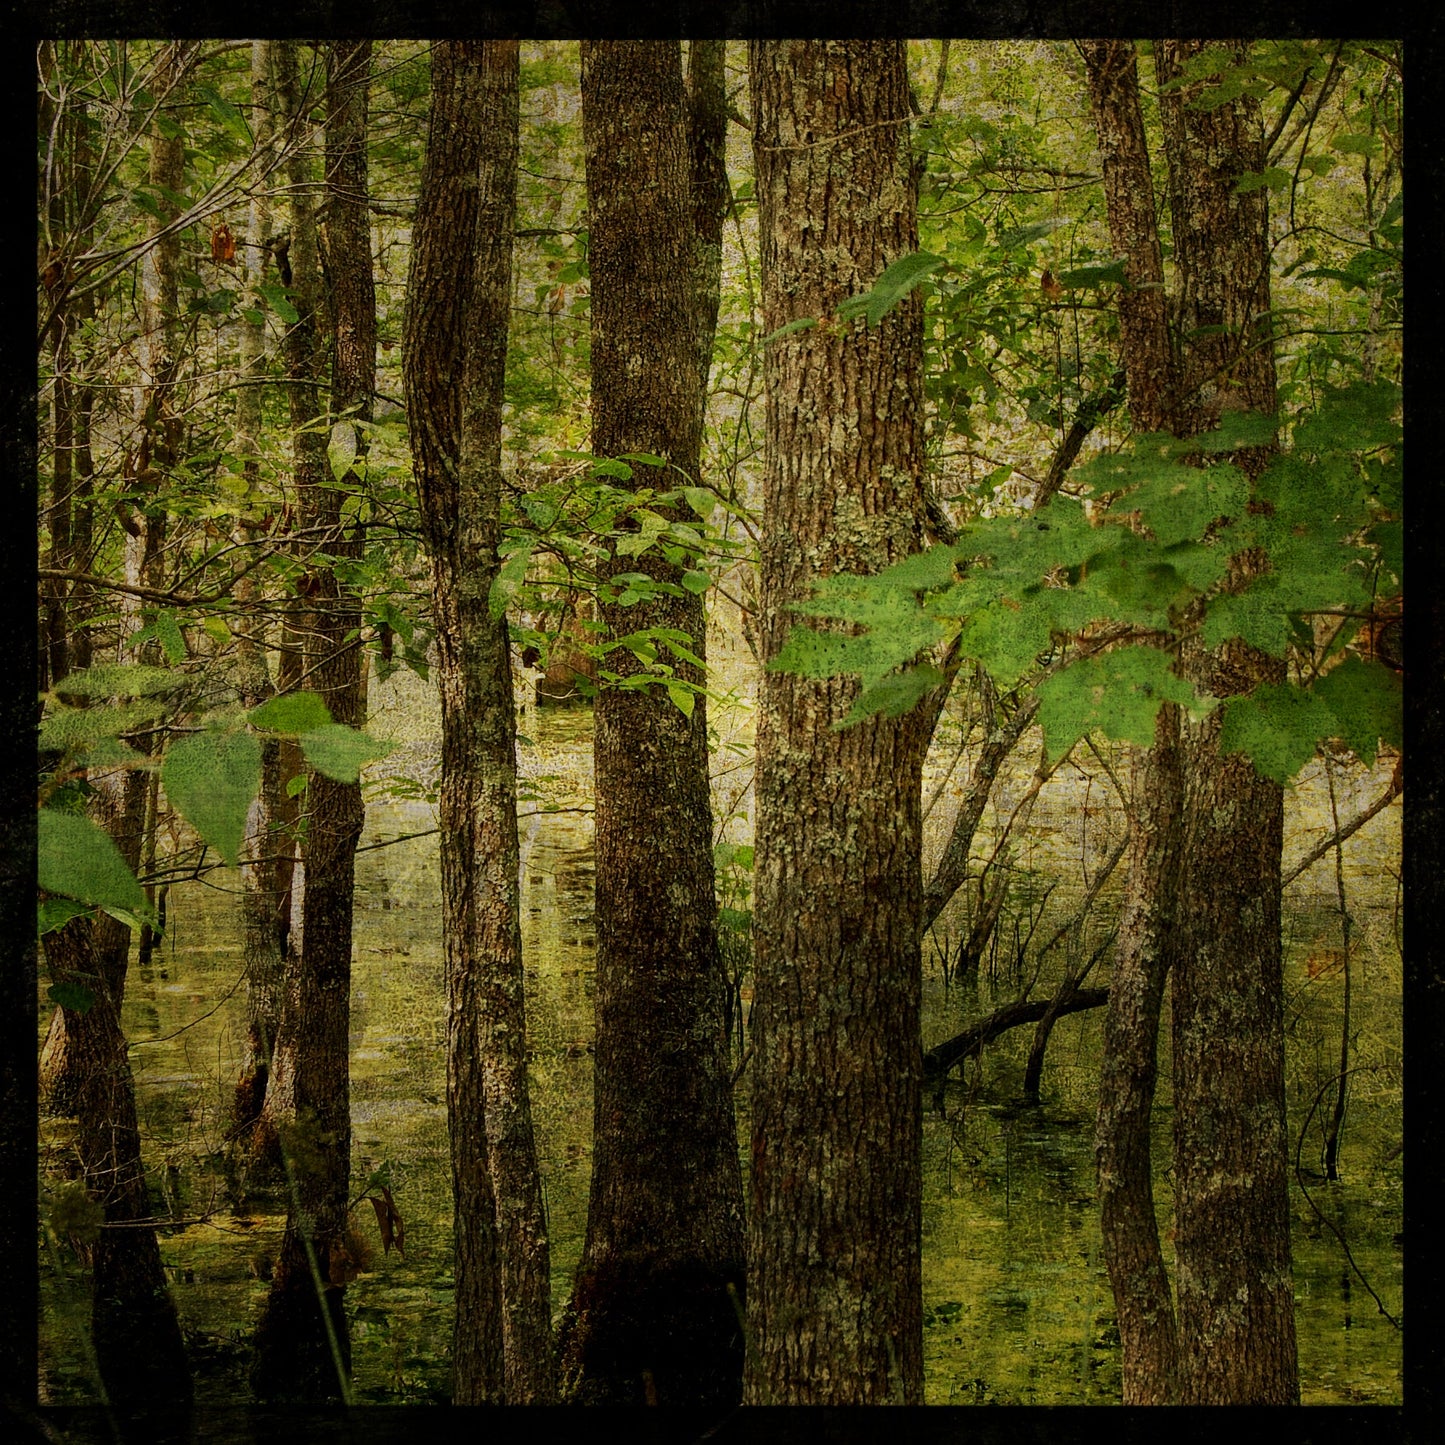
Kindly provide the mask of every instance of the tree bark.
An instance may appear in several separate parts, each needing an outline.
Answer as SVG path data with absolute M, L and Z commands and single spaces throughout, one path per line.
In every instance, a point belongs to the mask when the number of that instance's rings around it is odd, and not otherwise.
M 1157 719 L 1154 746 L 1135 751 L 1132 763 L 1133 818 L 1126 889 L 1110 983 L 1110 1004 L 1106 1015 L 1095 1145 L 1105 1258 L 1113 1288 L 1121 1342 L 1123 1399 L 1125 1404 L 1168 1404 L 1177 1399 L 1177 1337 L 1174 1310 L 1154 1205 L 1151 1120 L 1157 1080 L 1157 1044 L 1164 985 L 1177 955 L 1176 925 L 1183 846 L 1183 773 L 1177 708 L 1166 703 Z
M 1131 758 L 1134 815 L 1124 902 L 1110 985 L 1095 1135 L 1103 1239 L 1121 1339 L 1123 1400 L 1127 1404 L 1166 1404 L 1177 1399 L 1177 1340 L 1174 1307 L 1153 1200 L 1151 1119 L 1157 1078 L 1157 1040 L 1163 993 L 1177 945 L 1176 922 L 1184 828 L 1184 776 L 1177 709 L 1166 705 L 1157 720 L 1155 744 Z M 1180 382 L 1164 282 L 1163 262 L 1133 42 L 1110 40 L 1080 42 L 1100 146 L 1112 250 L 1126 259 L 1126 284 L 1119 297 L 1121 344 L 1132 426 L 1139 434 L 1176 428 Z
M 1299 1402 L 1290 1242 L 1280 919 L 1283 788 L 1259 775 L 1246 755 L 1220 753 L 1221 708 L 1197 723 L 1183 723 L 1187 816 L 1178 955 L 1172 994 L 1175 1113 L 1176 1244 L 1181 1403 L 1288 1404 Z M 1207 110 L 1190 105 L 1199 83 L 1178 84 L 1189 61 L 1207 49 L 1204 41 L 1160 41 L 1154 47 L 1167 155 L 1181 334 L 1187 339 L 1180 423 L 1191 433 L 1215 423 L 1226 408 L 1273 414 L 1276 404 L 1269 292 L 1270 252 L 1266 188 L 1239 194 L 1239 178 L 1264 168 L 1264 141 L 1259 104 L 1245 95 Z M 1284 664 L 1235 640 L 1212 652 L 1186 647 L 1184 669 L 1196 686 L 1222 700 L 1284 678 Z M 1251 478 L 1259 475 L 1273 448 L 1256 448 L 1233 456 Z M 1243 581 L 1255 564 L 1247 553 L 1231 560 L 1232 581 Z M 1248 47 L 1236 41 L 1225 46 L 1233 61 L 1243 62 Z
M 256 860 L 242 867 L 243 892 L 240 910 L 246 978 L 246 1047 L 234 1095 L 232 1115 L 233 1138 L 242 1151 L 248 1151 L 264 1104 L 282 1002 L 289 920 L 283 907 L 289 893 L 295 800 L 285 794 L 286 771 L 281 740 L 262 736 L 262 782 L 247 819 L 243 856 Z M 258 486 L 264 364 L 264 327 L 261 320 L 241 319 L 241 383 L 236 402 L 236 444 L 250 489 Z M 271 41 L 252 41 L 252 116 L 258 153 L 270 155 L 272 132 Z M 260 188 L 251 197 L 242 251 L 243 270 L 248 286 L 257 287 L 265 278 L 270 209 Z M 262 648 L 250 638 L 237 636 L 237 684 L 245 707 L 256 707 L 276 692 Z M 239 582 L 235 600 L 243 613 L 261 600 L 260 582 L 253 572 Z M 245 519 L 238 521 L 234 535 L 238 543 L 256 542 L 260 527 Z M 248 633 L 264 629 L 263 618 L 249 618 Z M 253 491 L 247 498 L 248 513 L 260 503 Z
M 724 1022 L 724 979 L 716 933 L 705 697 L 697 693 L 688 717 L 660 686 L 634 689 L 604 686 L 595 706 L 597 982 L 593 1160 L 586 1241 L 563 1326 L 561 1365 L 569 1396 L 580 1403 L 735 1404 L 744 1352 L 735 1304 L 744 1284 L 741 1179 Z M 698 296 L 687 104 L 678 42 L 582 42 L 582 102 L 590 230 L 593 451 L 602 456 L 648 451 L 668 459 L 659 490 L 697 477 L 701 417 Z M 604 601 L 599 610 L 610 640 L 653 626 L 680 629 L 697 657 L 706 657 L 703 600 L 678 586 L 679 597 L 660 596 L 631 608 Z M 603 578 L 635 569 L 676 587 L 683 571 L 653 551 L 610 559 Z M 619 647 L 607 660 L 624 679 L 642 669 L 628 649 Z M 703 670 L 678 657 L 676 677 L 701 685 Z M 686 520 L 674 506 L 652 503 L 668 519 Z
M 90 1253 L 92 1292 L 91 1326 L 98 1370 L 110 1406 L 125 1411 L 189 1404 L 191 1379 L 174 1303 L 168 1289 L 154 1229 L 128 1225 L 154 1216 L 142 1162 L 133 1081 L 120 1019 L 128 929 L 108 919 L 98 923 L 79 917 L 43 939 L 53 979 L 87 987 L 95 1000 L 85 1012 L 65 1009 L 66 1034 L 76 1088 L 77 1146 L 86 1190 L 104 1209 L 104 1223 Z
M 745 1401 L 760 1404 L 920 1403 L 922 1399 L 920 1097 L 921 768 L 928 739 L 921 716 L 876 717 L 841 732 L 834 729 L 858 693 L 857 679 L 808 680 L 770 669 L 765 676 L 758 726 L 752 1171 Z M 923 536 L 922 307 L 915 293 L 877 325 L 827 323 L 780 338 L 766 350 L 766 435 L 761 563 L 761 626 L 764 666 L 777 656 L 815 580 L 834 571 L 875 572 L 919 548 Z M 827 318 L 839 301 L 868 288 L 887 265 L 918 249 L 915 187 L 908 146 L 909 95 L 904 45 L 897 41 L 754 41 L 749 49 L 762 252 L 764 332 L 803 318 Z
M 252 1382 L 258 1397 L 282 1402 L 349 1398 L 350 1340 L 344 1304 L 350 1161 L 349 1006 L 355 849 L 364 823 L 359 783 L 339 782 L 310 769 L 306 793 L 302 938 L 299 966 L 288 980 L 274 1056 L 287 1053 L 296 1115 L 281 1139 L 293 1196 L 265 1310 L 257 1330 Z M 301 581 L 307 603 L 308 678 L 337 723 L 358 726 L 365 720 L 356 637 L 361 622 L 359 601 L 338 578 L 333 562 L 361 556 L 360 528 L 342 517 L 341 492 L 327 485 L 326 433 L 302 428 L 327 415 L 320 396 L 324 359 L 319 323 L 326 317 L 315 215 L 308 189 L 309 158 L 299 150 L 291 161 L 292 227 L 289 251 L 293 303 L 299 315 L 285 339 L 303 521 L 324 539 Z M 326 49 L 326 154 L 327 242 L 333 363 L 330 417 L 369 419 L 375 367 L 375 312 L 367 195 L 365 148 L 370 42 L 332 42 Z M 295 43 L 276 41 L 278 92 L 285 112 L 295 124 L 303 114 L 297 92 Z
M 546 1404 L 557 1394 L 550 1312 L 549 1249 L 530 1109 L 520 914 L 515 715 L 507 621 L 490 613 L 489 595 L 500 566 L 502 405 L 510 302 L 519 119 L 519 55 L 516 41 L 440 43 L 433 51 L 431 118 L 426 165 L 415 223 L 404 347 L 407 395 L 420 502 L 433 568 L 443 719 L 441 843 L 448 1000 L 448 1116 L 452 1141 L 456 1275 L 452 1402 Z

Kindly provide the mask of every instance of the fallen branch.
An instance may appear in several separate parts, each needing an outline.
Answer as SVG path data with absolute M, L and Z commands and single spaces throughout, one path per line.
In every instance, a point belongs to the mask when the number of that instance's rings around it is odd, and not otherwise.
M 958 1063 L 969 1056 L 975 1056 L 989 1043 L 1012 1028 L 1040 1021 L 1054 1006 L 1055 999 L 1017 1000 L 1006 1005 L 944 1042 L 926 1051 L 923 1058 L 924 1082 L 938 1082 Z M 1055 1010 L 1055 1018 L 1102 1006 L 1107 1003 L 1109 990 L 1105 987 L 1078 990 Z

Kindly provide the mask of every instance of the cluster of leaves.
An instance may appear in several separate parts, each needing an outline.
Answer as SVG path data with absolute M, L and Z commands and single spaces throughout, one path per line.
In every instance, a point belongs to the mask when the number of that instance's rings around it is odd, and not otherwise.
M 1380 739 L 1399 745 L 1400 680 L 1388 667 L 1349 648 L 1362 623 L 1396 607 L 1402 582 L 1399 393 L 1383 381 L 1333 392 L 1319 411 L 1294 423 L 1291 449 L 1278 453 L 1252 488 L 1227 455 L 1274 441 L 1275 418 L 1229 413 L 1218 430 L 1184 442 L 1165 435 L 1139 437 L 1129 450 L 1098 458 L 1078 471 L 1091 502 L 1060 495 L 1037 514 L 1000 516 L 968 525 L 956 545 L 933 547 L 871 577 L 827 578 L 799 612 L 845 624 L 840 630 L 797 626 L 774 666 L 811 678 L 858 674 L 863 690 L 841 727 L 878 712 L 899 716 L 943 679 L 926 654 L 951 640 L 1004 686 L 1036 681 L 1047 752 L 1057 758 L 1088 732 L 1148 745 L 1159 706 L 1170 700 L 1200 715 L 1218 705 L 1179 675 L 1178 650 L 1191 637 L 1212 648 L 1236 638 L 1274 657 L 1304 660 L 1296 678 L 1226 700 L 1222 746 L 1249 754 L 1261 773 L 1284 782 L 1309 760 L 1321 738 L 1339 738 L 1370 762 Z M 1255 560 L 1246 573 L 1231 565 L 1243 554 Z M 1324 645 L 1315 645 L 1320 622 L 1327 624 Z
M 570 465 L 568 471 L 513 500 L 504 522 L 503 563 L 492 588 L 491 606 L 494 617 L 510 608 L 536 620 L 575 613 L 579 596 L 624 609 L 636 607 L 657 598 L 704 594 L 713 582 L 713 568 L 733 561 L 740 544 L 709 525 L 717 508 L 727 511 L 733 504 L 679 474 L 679 485 L 635 485 L 638 467 L 650 468 L 666 484 L 665 459 L 645 452 L 604 459 L 585 452 L 552 453 L 552 461 Z M 628 689 L 662 686 L 676 706 L 689 717 L 703 685 L 678 673 L 678 662 L 706 671 L 695 651 L 696 640 L 679 628 L 652 624 L 620 636 L 606 637 L 603 623 L 585 618 L 564 640 L 597 663 L 600 684 Z M 512 627 L 512 637 L 525 651 L 544 659 L 562 640 L 562 630 L 523 624 Z M 652 556 L 667 564 L 660 576 L 644 570 L 603 571 L 616 558 Z M 611 653 L 628 652 L 642 668 L 619 671 L 608 664 Z
M 99 908 L 132 927 L 156 923 L 143 889 L 108 833 L 84 814 L 88 771 L 158 770 L 169 803 L 231 867 L 239 863 L 248 812 L 262 781 L 262 734 L 295 738 L 310 769 L 341 782 L 356 782 L 361 767 L 388 754 L 390 746 L 358 729 L 334 723 L 324 701 L 314 692 L 298 692 L 275 697 L 248 711 L 221 707 L 201 716 L 185 732 L 176 732 L 177 719 L 186 712 L 194 677 L 170 668 L 137 664 L 112 664 L 72 673 L 47 696 L 38 747 L 60 757 L 44 780 L 38 832 L 38 883 L 46 897 L 39 906 L 39 932 L 60 928 L 70 917 Z M 172 734 L 157 757 L 138 750 L 126 738 Z M 293 796 L 305 787 L 304 773 L 286 784 Z

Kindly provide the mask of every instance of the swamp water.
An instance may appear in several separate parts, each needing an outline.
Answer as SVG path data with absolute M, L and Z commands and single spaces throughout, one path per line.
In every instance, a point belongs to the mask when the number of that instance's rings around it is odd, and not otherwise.
M 1099 1234 L 1091 1139 L 1102 1010 L 1061 1019 L 1050 1042 L 1040 1108 L 1017 1104 L 1032 1027 L 1014 1029 L 955 1072 L 941 1102 L 926 1103 L 924 1130 L 924 1309 L 927 1397 L 930 1403 L 1075 1404 L 1119 1401 L 1118 1338 Z M 1332 860 L 1318 864 L 1286 893 L 1286 970 L 1291 1138 L 1301 1165 L 1292 1193 L 1295 1282 L 1304 1403 L 1399 1403 L 1402 1336 L 1381 1311 L 1401 1317 L 1400 978 L 1396 906 L 1398 805 L 1345 844 L 1353 926 L 1350 1096 L 1337 1183 L 1318 1178 L 1322 1126 L 1331 1106 L 1342 1022 L 1342 982 Z M 358 862 L 351 1042 L 354 1189 L 383 1166 L 406 1227 L 406 1254 L 383 1253 L 364 1201 L 357 1219 L 374 1243 L 371 1269 L 348 1287 L 358 1403 L 445 1402 L 451 1325 L 450 1191 L 444 1096 L 444 1028 L 438 856 L 434 810 L 424 802 L 372 800 Z M 284 1218 L 276 1194 L 238 1201 L 224 1168 L 224 1132 L 244 1035 L 244 990 L 233 881 L 221 875 L 171 891 L 171 931 L 150 967 L 131 967 L 125 1013 L 147 1159 L 175 1226 L 161 1232 L 161 1246 L 204 1405 L 246 1402 L 248 1347 Z M 543 713 L 521 758 L 534 800 L 522 804 L 523 903 L 534 1114 L 551 1234 L 554 1310 L 565 1302 L 582 1245 L 589 1178 L 594 966 L 590 713 Z M 42 1231 L 42 1400 L 62 1405 L 98 1399 L 88 1343 L 87 1283 L 75 1254 L 48 1230 Z M 994 956 L 972 981 L 951 976 L 925 944 L 925 1046 L 1017 996 L 1018 979 Z M 1315 774 L 1290 795 L 1287 862 L 1329 831 L 1323 781 Z M 1046 809 L 1044 792 L 1018 866 L 1054 865 L 1069 846 L 1067 802 Z M 1170 1228 L 1168 1053 L 1164 1053 L 1156 1127 L 1156 1198 Z M 42 1215 L 68 1144 L 68 1122 L 42 1122 Z M 436 767 L 432 740 L 418 737 L 387 761 L 386 771 L 417 777 Z M 1380 791 L 1385 774 L 1352 776 L 1339 804 L 1346 818 Z M 744 1165 L 747 1125 L 745 1076 L 738 1097 Z M 1020 919 L 1007 914 L 999 929 L 1007 938 Z

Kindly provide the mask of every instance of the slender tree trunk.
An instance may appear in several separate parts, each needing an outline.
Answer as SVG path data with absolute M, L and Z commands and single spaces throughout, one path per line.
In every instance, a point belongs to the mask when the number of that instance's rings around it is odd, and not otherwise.
M 1259 775 L 1246 755 L 1220 752 L 1221 708 L 1200 721 L 1182 725 L 1186 778 L 1186 834 L 1177 961 L 1172 994 L 1175 1116 L 1176 1244 L 1181 1403 L 1291 1404 L 1299 1399 L 1290 1244 L 1280 917 L 1283 788 Z M 1189 432 L 1214 424 L 1226 408 L 1273 414 L 1276 405 L 1270 321 L 1267 189 L 1238 193 L 1239 179 L 1265 166 L 1259 103 L 1245 96 L 1208 109 L 1190 106 L 1198 84 L 1179 85 L 1186 64 L 1207 47 L 1203 41 L 1159 41 L 1154 48 L 1167 155 L 1181 334 L 1191 339 L 1184 369 L 1182 423 Z M 1284 677 L 1284 664 L 1235 640 L 1212 652 L 1187 648 L 1183 667 L 1197 687 L 1222 700 Z M 1263 468 L 1272 448 L 1258 448 L 1234 457 L 1252 479 Z M 1249 578 L 1255 561 L 1247 554 L 1232 559 L 1231 581 Z M 1242 63 L 1247 46 L 1233 42 L 1229 50 Z
M 552 1403 L 556 1390 L 550 1311 L 549 1248 L 530 1110 L 520 916 L 515 717 L 507 621 L 490 613 L 489 595 L 500 565 L 502 404 L 510 303 L 519 117 L 519 53 L 516 41 L 440 43 L 433 51 L 431 119 L 426 163 L 414 229 L 404 349 L 407 393 L 421 508 L 433 565 L 443 718 L 442 855 L 448 1002 L 448 1116 L 452 1143 L 456 1296 L 453 1345 L 453 1402 Z
M 1121 1339 L 1123 1397 L 1125 1404 L 1168 1404 L 1177 1399 L 1177 1340 L 1174 1308 L 1153 1199 L 1151 1119 L 1157 1078 L 1157 1043 L 1163 992 L 1175 952 L 1184 820 L 1184 775 L 1177 708 L 1165 705 L 1158 717 L 1154 747 L 1136 751 L 1132 760 L 1133 820 L 1125 897 L 1110 985 L 1095 1136 L 1103 1240 Z M 1127 284 L 1120 296 L 1121 346 L 1134 431 L 1153 432 L 1173 428 L 1180 380 L 1169 328 L 1160 237 L 1132 41 L 1081 41 L 1101 151 L 1112 249 L 1126 259 Z
M 761 1404 L 918 1403 L 922 1400 L 920 1086 L 921 767 L 927 740 L 921 717 L 875 718 L 841 732 L 834 729 L 858 692 L 856 679 L 810 680 L 768 670 L 759 716 L 751 1210 L 745 1400 Z M 922 309 L 916 294 L 870 330 L 860 321 L 792 333 L 769 346 L 761 587 L 763 662 L 776 658 L 795 620 L 788 608 L 831 571 L 874 572 L 918 549 L 922 538 Z M 763 256 L 763 330 L 771 333 L 799 318 L 826 318 L 841 299 L 868 288 L 888 264 L 917 249 L 916 194 L 908 146 L 909 95 L 904 45 L 900 41 L 751 42 L 754 138 Z
M 278 1030 L 287 949 L 288 921 L 282 909 L 289 877 L 295 804 L 286 794 L 281 741 L 262 736 L 262 783 L 247 819 L 243 857 L 256 860 L 242 866 L 241 918 L 247 994 L 246 1047 L 233 1100 L 233 1135 L 243 1150 L 249 1149 L 266 1095 L 273 1043 Z M 241 319 L 241 383 L 236 402 L 236 442 L 250 490 L 247 500 L 248 513 L 257 508 L 264 366 L 264 328 L 261 320 Z M 272 135 L 271 41 L 252 41 L 252 115 L 258 153 L 269 155 Z M 269 207 L 259 187 L 252 196 L 241 251 L 243 273 L 250 288 L 262 284 L 266 271 Z M 248 636 L 237 638 L 237 682 L 244 706 L 255 707 L 276 693 L 262 648 Z M 261 602 L 260 584 L 253 572 L 239 582 L 235 601 L 243 612 Z M 234 536 L 237 543 L 257 543 L 260 527 L 248 517 L 238 522 Z M 262 617 L 248 618 L 249 633 L 265 629 Z
M 1173 959 L 1182 852 L 1183 774 L 1177 708 L 1165 704 L 1157 720 L 1154 746 L 1135 752 L 1132 767 L 1133 818 L 1128 875 L 1106 1014 L 1095 1141 L 1105 1258 L 1113 1287 L 1122 1351 L 1123 1397 L 1125 1404 L 1168 1404 L 1176 1398 L 1177 1339 L 1172 1297 L 1159 1234 L 1153 1192 L 1151 1116 L 1157 1080 L 1157 1044 L 1164 987 Z
M 350 1342 L 344 1303 L 350 1148 L 349 1077 L 349 1006 L 355 849 L 364 823 L 359 783 L 340 782 L 311 770 L 307 782 L 302 942 L 298 966 L 289 972 L 274 1059 L 284 1050 L 296 1116 L 281 1138 L 293 1197 L 268 1299 L 257 1333 L 252 1385 L 262 1399 L 312 1401 L 349 1396 Z M 341 516 L 340 492 L 326 485 L 326 432 L 302 430 L 325 414 L 319 388 L 324 362 L 319 324 L 324 316 L 316 218 L 308 187 L 309 157 L 298 151 L 291 164 L 292 226 L 289 253 L 297 320 L 285 339 L 303 520 L 324 538 L 301 583 L 307 601 L 308 681 L 327 703 L 334 721 L 355 726 L 365 721 L 355 640 L 361 622 L 357 599 L 338 579 L 332 561 L 360 557 L 361 538 Z M 369 417 L 375 365 L 375 317 L 364 148 L 371 43 L 336 42 L 326 50 L 326 179 L 333 349 L 332 418 Z M 300 116 L 295 45 L 276 42 L 278 94 L 293 124 Z
M 743 1351 L 736 1306 L 744 1281 L 741 1181 L 724 1022 L 725 981 L 716 936 L 705 698 L 695 693 L 690 717 L 662 689 L 603 688 L 596 703 L 597 1024 L 593 1164 L 586 1239 L 563 1329 L 561 1366 L 572 1398 L 585 1403 L 727 1404 L 737 1401 Z M 687 108 L 678 42 L 582 42 L 582 87 L 592 274 L 593 451 L 604 456 L 646 451 L 666 457 L 670 470 L 656 479 L 663 489 L 697 475 L 701 413 L 698 300 Z M 652 626 L 685 631 L 695 656 L 706 656 L 702 598 L 683 593 L 625 607 L 605 601 L 599 610 L 612 639 Z M 636 570 L 677 585 L 682 571 L 650 551 L 609 561 L 603 576 Z M 705 680 L 701 669 L 677 657 L 677 677 L 697 685 Z M 641 669 L 627 649 L 616 650 L 619 674 Z M 670 506 L 653 504 L 663 515 L 683 520 Z

